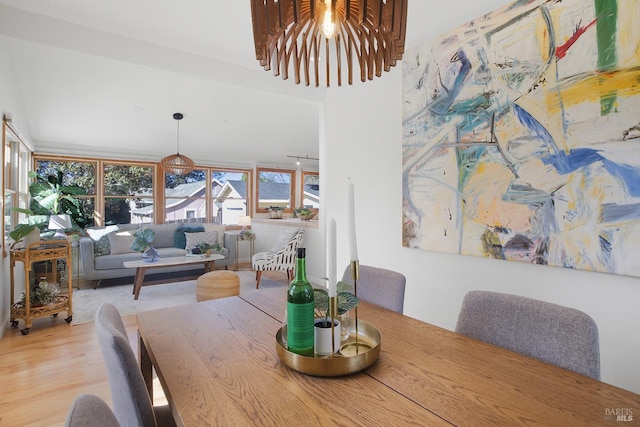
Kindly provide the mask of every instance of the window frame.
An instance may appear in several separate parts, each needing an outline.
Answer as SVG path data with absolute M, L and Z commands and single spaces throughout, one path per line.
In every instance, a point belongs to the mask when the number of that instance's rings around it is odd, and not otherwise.
M 319 181 L 319 175 L 320 175 L 318 171 L 312 171 L 302 170 L 301 172 L 300 189 L 300 193 L 299 206 L 304 207 L 305 180 L 306 176 L 317 176 Z M 314 210 L 314 211 L 319 212 L 321 205 L 321 200 L 319 196 L 318 208 L 310 208 Z
M 264 208 L 260 208 L 260 187 L 259 183 L 261 172 L 269 172 L 290 174 L 290 182 L 289 207 L 282 210 L 287 213 L 292 213 L 296 202 L 295 198 L 296 176 L 296 170 L 294 169 L 263 167 L 256 167 L 255 188 L 256 193 L 255 197 L 256 203 L 255 213 L 267 213 L 268 209 Z
M 152 194 L 151 198 L 154 204 L 153 223 L 158 224 L 166 222 L 165 192 L 165 172 L 158 162 L 75 156 L 54 155 L 34 153 L 30 162 L 31 170 L 36 170 L 38 161 L 74 162 L 93 163 L 96 173 L 95 186 L 95 195 L 78 196 L 83 198 L 94 199 L 94 208 L 93 219 L 95 227 L 104 226 L 105 218 L 105 202 L 107 198 L 128 198 L 132 196 L 121 196 L 123 195 L 106 196 L 104 170 L 106 164 L 114 164 L 128 166 L 135 166 L 152 167 Z M 246 174 L 247 184 L 246 213 L 251 216 L 254 203 L 252 183 L 254 178 L 254 169 L 232 168 L 217 166 L 200 166 L 196 165 L 195 169 L 206 171 L 207 177 L 213 177 L 213 172 L 237 173 Z M 204 199 L 207 204 L 207 222 L 213 221 L 210 205 L 214 202 L 214 196 L 209 188 Z
M 14 225 L 19 223 L 19 221 L 26 217 L 26 214 L 12 210 L 8 212 L 5 211 L 14 207 L 19 207 L 28 208 L 30 179 L 28 177 L 29 168 L 32 163 L 33 153 L 31 147 L 25 142 L 20 133 L 11 123 L 11 119 L 4 115 L 2 129 L 2 158 L 3 170 L 0 179 L 0 184 L 2 187 L 2 199 L 0 202 L 0 208 L 2 212 L 2 254 L 3 258 L 8 256 L 8 242 L 9 236 L 5 229 L 5 216 L 10 216 L 10 224 Z M 9 207 L 5 202 L 8 195 L 11 201 Z

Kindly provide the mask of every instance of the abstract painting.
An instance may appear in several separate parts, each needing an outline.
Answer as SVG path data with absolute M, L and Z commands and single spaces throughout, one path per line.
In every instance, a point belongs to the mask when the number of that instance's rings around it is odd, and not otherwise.
M 640 0 L 519 0 L 405 53 L 403 63 L 403 246 L 422 249 L 640 277 L 640 53 Z

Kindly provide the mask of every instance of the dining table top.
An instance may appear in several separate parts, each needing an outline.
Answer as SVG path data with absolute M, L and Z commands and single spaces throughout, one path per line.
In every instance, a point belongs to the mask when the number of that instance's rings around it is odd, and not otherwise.
M 358 318 L 376 326 L 381 335 L 381 349 L 378 361 L 361 372 L 339 377 L 318 377 L 302 374 L 287 367 L 278 359 L 275 336 L 281 326 L 286 304 L 286 287 L 259 290 L 233 297 L 138 313 L 141 368 L 150 388 L 152 366 L 157 373 L 177 424 L 187 426 L 216 425 L 434 425 L 561 425 L 565 426 L 606 425 L 637 425 L 640 415 L 640 395 L 537 360 L 362 301 L 358 307 Z

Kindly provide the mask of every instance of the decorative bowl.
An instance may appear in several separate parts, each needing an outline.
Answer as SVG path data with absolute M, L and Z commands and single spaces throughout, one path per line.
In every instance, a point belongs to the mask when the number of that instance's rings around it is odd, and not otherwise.
M 308 221 L 316 217 L 316 213 L 311 213 L 309 214 L 303 215 L 299 215 L 299 218 L 303 221 Z

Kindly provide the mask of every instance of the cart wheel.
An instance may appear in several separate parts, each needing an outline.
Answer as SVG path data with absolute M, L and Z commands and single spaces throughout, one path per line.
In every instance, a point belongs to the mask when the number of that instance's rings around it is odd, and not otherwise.
M 27 335 L 29 332 L 30 328 L 25 328 L 21 330 L 22 335 Z
M 11 320 L 11 322 L 10 323 L 12 328 L 14 328 L 18 326 L 18 320 Z
M 52 317 L 54 317 L 54 318 L 58 316 L 58 313 L 54 313 L 53 315 L 52 313 Z
M 65 318 L 65 320 L 67 323 L 71 323 L 73 316 L 68 316 L 70 317 Z

